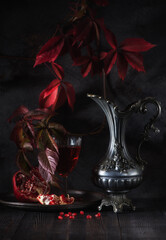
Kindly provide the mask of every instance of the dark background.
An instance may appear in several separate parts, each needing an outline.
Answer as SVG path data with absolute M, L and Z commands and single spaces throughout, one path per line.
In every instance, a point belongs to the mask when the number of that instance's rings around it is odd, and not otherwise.
M 43 44 L 52 36 L 55 31 L 57 23 L 64 19 L 68 13 L 69 1 L 62 0 L 58 1 L 49 1 L 25 0 L 23 1 L 4 1 L 0 11 L 0 101 L 1 105 L 0 110 L 0 192 L 5 192 L 12 189 L 11 183 L 13 174 L 17 169 L 15 158 L 17 149 L 14 143 L 10 141 L 10 135 L 13 125 L 8 123 L 7 120 L 11 113 L 20 105 L 24 105 L 31 109 L 38 107 L 38 97 L 40 93 L 54 78 L 47 68 L 43 65 L 33 68 L 34 61 L 33 59 Z M 110 6 L 98 9 L 105 19 L 105 23 L 115 34 L 119 42 L 126 38 L 136 37 L 140 37 L 158 46 L 144 54 L 144 65 L 147 73 L 139 73 L 130 68 L 124 82 L 119 79 L 116 67 L 114 67 L 108 80 L 108 86 L 107 93 L 110 99 L 123 109 L 130 103 L 148 96 L 156 97 L 162 104 L 162 115 L 157 125 L 161 130 L 160 134 L 156 136 L 152 135 L 151 142 L 144 144 L 142 157 L 149 162 L 145 170 L 144 181 L 139 187 L 131 192 L 131 195 L 135 197 L 166 197 L 165 185 L 166 183 L 166 161 L 165 157 L 166 149 L 166 113 L 165 109 L 166 103 L 166 66 L 165 62 L 166 50 L 166 34 L 165 23 L 166 5 L 165 1 L 157 0 L 110 0 Z M 101 124 L 103 120 L 104 114 L 94 102 L 86 97 L 87 92 L 92 93 L 102 94 L 102 83 L 99 77 L 92 78 L 88 77 L 83 79 L 80 73 L 80 69 L 72 66 L 71 58 L 67 56 L 60 59 L 59 63 L 62 64 L 65 70 L 65 80 L 72 83 L 76 92 L 76 100 L 75 109 L 73 113 L 66 107 L 62 114 L 62 122 L 67 129 L 73 132 L 87 132 Z M 93 168 L 104 154 L 107 148 L 109 137 L 107 125 L 104 130 L 98 135 L 87 136 L 83 138 L 82 149 L 78 165 L 69 177 L 69 184 L 71 188 L 81 189 L 100 190 L 93 185 L 91 177 Z M 144 125 L 152 115 L 150 113 L 145 116 L 134 116 L 129 120 L 126 137 L 130 152 L 135 153 L 139 138 Z

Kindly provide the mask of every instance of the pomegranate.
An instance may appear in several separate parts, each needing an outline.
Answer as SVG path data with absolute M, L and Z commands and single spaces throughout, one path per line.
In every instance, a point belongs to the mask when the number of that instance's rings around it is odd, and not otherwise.
M 62 195 L 58 196 L 54 194 L 48 195 L 50 194 L 40 194 L 37 198 L 39 202 L 43 205 L 65 205 L 74 203 L 74 197 L 69 197 L 69 196 L 68 194 L 66 198 L 64 195 Z M 68 214 L 69 216 L 69 213 Z
M 30 170 L 30 175 L 28 176 L 24 174 L 20 171 L 16 172 L 13 177 L 13 186 L 14 194 L 18 201 L 23 202 L 38 202 L 37 198 L 39 194 L 48 194 L 50 191 L 50 186 L 46 182 L 41 176 L 39 172 L 38 168 L 32 168 L 31 172 Z

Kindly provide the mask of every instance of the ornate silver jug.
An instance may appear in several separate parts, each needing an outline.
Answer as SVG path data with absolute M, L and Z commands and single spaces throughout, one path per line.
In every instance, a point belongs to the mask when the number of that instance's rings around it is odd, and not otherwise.
M 105 114 L 108 122 L 110 133 L 110 140 L 107 152 L 97 165 L 94 170 L 94 174 L 93 176 L 95 184 L 105 190 L 107 193 L 106 197 L 102 200 L 101 204 L 97 209 L 101 210 L 103 205 L 108 206 L 112 206 L 114 212 L 120 212 L 123 210 L 123 206 L 127 206 L 135 210 L 135 208 L 132 204 L 131 200 L 126 197 L 126 193 L 130 190 L 136 187 L 141 183 L 143 176 L 144 165 L 145 163 L 140 156 L 140 152 L 141 146 L 143 142 L 149 139 L 149 134 L 150 130 L 154 130 L 157 134 L 160 130 L 154 126 L 154 124 L 161 113 L 161 108 L 160 103 L 153 98 L 145 98 L 144 100 L 140 100 L 128 106 L 124 111 L 120 111 L 117 106 L 99 96 L 88 94 L 88 97 L 92 98 L 97 104 L 101 107 Z M 131 157 L 127 149 L 125 141 L 125 128 L 127 119 L 131 116 L 132 113 L 147 113 L 147 104 L 152 104 L 156 106 L 156 113 L 145 126 L 143 136 L 138 147 L 137 152 L 137 156 L 134 158 Z

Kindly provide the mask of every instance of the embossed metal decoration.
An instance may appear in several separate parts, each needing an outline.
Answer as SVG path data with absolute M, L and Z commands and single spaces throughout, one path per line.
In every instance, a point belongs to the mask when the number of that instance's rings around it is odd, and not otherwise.
M 126 193 L 130 190 L 138 186 L 142 182 L 145 160 L 144 162 L 140 155 L 140 150 L 143 142 L 149 140 L 151 130 L 158 134 L 159 129 L 154 126 L 154 124 L 159 117 L 161 113 L 161 107 L 159 102 L 154 98 L 149 97 L 138 101 L 128 106 L 124 111 L 120 111 L 116 105 L 107 100 L 106 100 L 99 96 L 88 94 L 88 97 L 92 98 L 97 104 L 101 107 L 105 114 L 108 122 L 110 133 L 110 140 L 107 152 L 97 165 L 94 170 L 94 174 L 93 176 L 95 184 L 103 189 L 107 192 L 107 196 L 102 200 L 101 204 L 97 209 L 101 210 L 103 205 L 108 206 L 112 206 L 114 212 L 123 212 L 123 206 L 127 206 L 135 210 L 135 208 L 132 204 L 131 200 L 126 197 Z M 134 158 L 131 157 L 127 149 L 125 141 L 125 128 L 127 119 L 131 116 L 132 113 L 147 113 L 147 104 L 153 104 L 156 108 L 156 113 L 145 126 L 143 134 L 137 152 L 137 156 Z

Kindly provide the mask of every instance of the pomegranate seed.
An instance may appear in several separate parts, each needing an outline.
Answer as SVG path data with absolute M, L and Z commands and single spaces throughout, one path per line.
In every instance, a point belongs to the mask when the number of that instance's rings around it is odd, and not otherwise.
M 55 205 L 55 202 L 54 201 L 50 201 L 49 205 Z
M 68 215 L 71 216 L 72 214 L 72 212 L 68 212 Z
M 101 213 L 98 213 L 94 216 L 97 218 L 101 217 Z
M 69 214 L 64 214 L 65 217 L 69 217 Z
M 62 216 L 64 215 L 64 212 L 60 212 L 59 215 Z
M 76 216 L 78 214 L 76 213 L 72 213 L 72 216 Z
M 74 219 L 75 217 L 76 216 L 71 216 L 73 215 L 69 216 L 69 219 Z
M 61 220 L 64 218 L 62 216 L 58 216 L 58 219 Z
M 83 215 L 84 215 L 84 211 L 80 211 L 80 214 Z
M 91 215 L 87 215 L 86 217 L 87 219 L 91 219 L 93 217 Z

